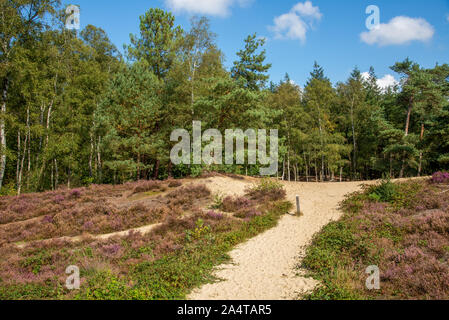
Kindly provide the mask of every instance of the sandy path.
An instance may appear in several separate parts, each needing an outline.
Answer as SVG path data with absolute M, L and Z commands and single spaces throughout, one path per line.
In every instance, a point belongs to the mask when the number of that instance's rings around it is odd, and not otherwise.
M 230 253 L 233 263 L 218 267 L 215 275 L 224 281 L 206 285 L 192 292 L 188 299 L 197 300 L 272 300 L 294 299 L 304 292 L 312 289 L 318 284 L 314 280 L 297 275 L 295 268 L 304 252 L 304 247 L 309 244 L 314 234 L 320 231 L 326 224 L 341 217 L 342 212 L 338 210 L 339 203 L 343 200 L 345 195 L 360 189 L 361 182 L 327 183 L 306 183 L 284 182 L 288 200 L 295 203 L 296 195 L 301 196 L 301 203 L 304 216 L 298 217 L 287 215 L 281 219 L 278 226 L 258 236 L 239 246 Z M 243 194 L 244 188 L 248 181 L 238 181 L 222 178 L 215 178 L 207 184 L 212 190 L 230 193 L 225 190 L 231 190 L 235 193 Z

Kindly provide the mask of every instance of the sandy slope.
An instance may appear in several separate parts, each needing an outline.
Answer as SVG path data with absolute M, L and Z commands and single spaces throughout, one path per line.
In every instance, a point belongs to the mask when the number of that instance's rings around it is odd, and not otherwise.
M 192 292 L 188 299 L 197 300 L 279 300 L 296 298 L 302 293 L 312 289 L 317 284 L 314 280 L 297 275 L 295 267 L 300 260 L 299 256 L 304 253 L 304 248 L 310 241 L 315 233 L 328 223 L 341 217 L 342 212 L 338 210 L 338 206 L 346 194 L 359 190 L 361 182 L 327 183 L 305 183 L 285 182 L 288 200 L 295 203 L 296 195 L 301 197 L 302 209 L 304 216 L 298 217 L 287 215 L 281 219 L 278 226 L 258 236 L 239 246 L 231 252 L 233 264 L 223 265 L 217 268 L 216 276 L 225 281 L 206 285 Z M 208 180 L 207 185 L 216 192 L 243 194 L 245 187 L 251 181 L 240 181 L 227 178 L 217 177 Z

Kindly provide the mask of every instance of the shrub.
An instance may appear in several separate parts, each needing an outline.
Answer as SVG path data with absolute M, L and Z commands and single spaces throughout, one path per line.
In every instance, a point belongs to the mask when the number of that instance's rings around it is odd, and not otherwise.
M 222 220 L 224 219 L 224 215 L 220 213 L 218 213 L 214 211 L 210 211 L 208 212 L 207 213 L 207 217 L 208 217 L 214 220 Z
M 65 199 L 66 198 L 62 195 L 56 195 L 54 198 L 54 202 L 60 204 L 58 203 L 62 203 Z
M 223 203 L 224 197 L 221 193 L 218 193 L 213 196 L 213 204 L 211 206 L 212 209 L 220 209 L 222 207 Z
M 262 212 L 259 211 L 255 208 L 251 207 L 249 208 L 243 208 L 237 211 L 234 215 L 235 217 L 243 219 L 250 219 L 254 217 L 257 217 L 262 215 Z
M 253 206 L 253 202 L 252 201 L 245 197 L 233 197 L 229 196 L 223 199 L 221 208 L 224 212 L 228 212 L 230 213 L 239 211 L 239 210 Z
M 175 180 L 172 180 L 168 181 L 168 187 L 172 188 L 176 188 L 182 186 L 182 182 Z
M 388 202 L 386 203 L 392 202 L 397 198 L 398 194 L 398 188 L 395 184 L 388 180 L 384 180 L 380 185 L 370 188 L 369 193 L 369 198 L 374 201 L 377 202 Z
M 162 188 L 162 183 L 159 181 L 147 181 L 143 180 L 138 182 L 137 183 L 133 190 L 132 194 L 142 193 L 157 190 L 161 190 Z
M 191 186 L 182 187 L 175 190 L 171 192 L 166 196 L 169 200 L 169 204 L 172 206 L 182 206 L 186 209 L 191 208 L 197 200 L 208 198 L 211 194 L 210 190 L 204 185 L 189 185 Z
M 246 195 L 251 198 L 249 199 L 262 201 L 266 200 L 273 201 L 277 201 L 285 199 L 286 195 L 286 191 L 284 190 L 283 185 L 279 182 L 268 178 L 266 178 L 261 180 L 259 184 L 252 187 L 246 190 Z
M 436 184 L 449 183 L 449 172 L 437 172 L 433 174 L 432 179 L 431 181 Z
M 80 198 L 82 193 L 81 190 L 82 189 L 74 189 L 70 191 L 70 197 L 76 199 Z

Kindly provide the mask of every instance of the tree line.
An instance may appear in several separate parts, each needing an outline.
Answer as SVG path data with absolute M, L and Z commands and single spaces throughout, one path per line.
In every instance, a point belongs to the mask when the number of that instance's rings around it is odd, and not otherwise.
M 89 25 L 79 32 L 65 29 L 64 23 L 67 16 L 58 0 L 0 0 L 1 11 L 0 20 L 0 186 L 2 194 L 16 194 L 101 183 L 120 183 L 131 180 L 196 176 L 207 170 L 250 175 L 258 175 L 260 165 L 172 165 L 170 151 L 176 142 L 169 141 L 171 132 L 179 128 L 191 130 L 193 121 L 202 121 L 203 128 L 229 129 L 240 128 L 278 129 L 280 138 L 280 161 L 278 177 L 286 180 L 335 181 L 425 175 L 449 166 L 449 66 L 445 64 L 428 69 L 408 59 L 396 64 L 390 68 L 401 77 L 400 85 L 385 89 L 378 86 L 374 68 L 366 78 L 356 67 L 347 80 L 334 85 L 316 62 L 304 88 L 300 88 L 286 75 L 280 83 L 269 82 L 268 72 L 272 66 L 267 63 L 263 39 L 254 34 L 246 37 L 231 70 L 224 67 L 224 55 L 218 47 L 208 19 L 203 17 L 192 17 L 189 30 L 183 30 L 170 12 L 153 7 L 140 17 L 140 33 L 131 36 L 122 56 L 101 28 Z

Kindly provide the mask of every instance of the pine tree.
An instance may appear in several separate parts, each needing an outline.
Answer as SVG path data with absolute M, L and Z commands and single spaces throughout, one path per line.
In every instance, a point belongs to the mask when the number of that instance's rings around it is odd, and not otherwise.
M 263 50 L 257 54 L 258 49 L 264 46 L 265 42 L 265 39 L 258 39 L 256 34 L 248 36 L 245 40 L 245 49 L 238 51 L 237 56 L 241 59 L 234 62 L 234 65 L 231 71 L 233 78 L 237 80 L 243 79 L 247 88 L 254 91 L 257 91 L 264 88 L 265 84 L 269 77 L 266 73 L 271 67 L 271 64 L 264 64 L 266 57 L 266 50 Z

